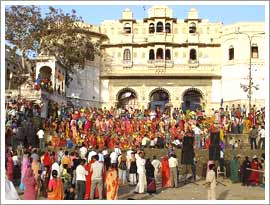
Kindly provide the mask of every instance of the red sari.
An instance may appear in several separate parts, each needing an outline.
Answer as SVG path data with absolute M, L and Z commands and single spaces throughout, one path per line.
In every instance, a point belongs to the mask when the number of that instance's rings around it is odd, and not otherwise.
M 7 176 L 9 181 L 13 181 L 13 175 L 14 165 L 11 155 L 9 155 L 7 161 Z
M 91 169 L 91 165 L 93 162 L 93 160 L 91 160 L 86 166 L 85 164 L 85 168 L 88 173 L 88 175 L 86 177 L 86 184 L 85 182 L 86 186 L 85 191 L 85 195 L 84 199 L 86 200 L 90 199 L 91 184 L 91 180 L 92 172 L 90 171 Z
M 256 171 L 251 171 L 251 173 L 249 179 L 250 183 L 253 184 L 259 184 L 260 180 L 260 173 Z M 251 163 L 251 169 L 258 170 L 259 170 L 259 163 L 255 160 L 254 159 Z
M 162 183 L 162 188 L 164 188 L 171 187 L 170 174 L 169 162 L 167 156 L 165 156 L 162 158 L 161 167 Z

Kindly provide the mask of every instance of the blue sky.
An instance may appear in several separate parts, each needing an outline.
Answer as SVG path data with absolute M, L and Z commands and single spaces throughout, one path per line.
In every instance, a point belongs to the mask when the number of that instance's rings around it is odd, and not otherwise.
M 203 19 L 208 19 L 213 22 L 223 22 L 225 25 L 237 22 L 248 21 L 265 21 L 265 13 L 264 6 L 256 5 L 242 5 L 244 6 L 236 5 L 223 5 L 212 5 L 214 6 L 206 5 L 202 5 L 198 6 L 194 5 L 190 5 L 185 6 L 181 5 L 169 5 L 170 8 L 173 9 L 173 17 L 180 19 L 184 19 L 187 18 L 188 11 L 193 7 L 197 9 L 199 13 L 199 17 Z M 68 6 L 60 5 L 62 6 L 53 5 L 57 8 L 62 8 L 65 12 L 69 12 L 73 9 L 77 10 L 77 15 L 82 17 L 84 21 L 95 25 L 99 25 L 103 20 L 120 19 L 122 15 L 122 11 L 126 8 L 130 8 L 133 12 L 133 17 L 136 19 L 142 19 L 148 16 L 148 9 L 152 6 L 146 5 L 144 11 L 143 5 L 139 6 L 140 5 L 106 6 L 87 5 L 83 6 Z M 48 6 L 41 6 L 43 13 L 46 13 Z

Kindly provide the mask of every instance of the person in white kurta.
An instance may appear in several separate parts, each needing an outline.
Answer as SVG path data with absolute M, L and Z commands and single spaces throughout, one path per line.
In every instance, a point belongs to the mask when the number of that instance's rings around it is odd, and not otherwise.
M 155 157 L 157 156 L 153 156 L 152 166 L 153 165 L 155 169 L 154 173 L 155 179 L 157 182 L 158 180 L 158 178 L 161 166 L 161 162 Z
M 53 162 L 51 170 L 54 171 L 52 170 L 56 170 L 58 175 L 57 177 L 59 178 L 61 175 L 60 168 L 59 164 L 55 161 L 54 160 L 53 158 L 52 161 Z M 50 179 L 54 178 L 52 176 L 52 171 L 51 174 Z
M 214 168 L 215 165 L 214 164 L 210 164 L 209 166 L 209 170 L 206 177 L 206 181 L 208 190 L 208 200 L 216 200 L 216 178 Z
M 146 162 L 144 158 L 144 153 L 142 152 L 140 152 L 138 157 L 138 154 L 136 158 L 137 172 L 139 176 L 138 177 L 138 183 L 136 187 L 135 192 L 140 193 L 144 193 L 146 186 L 147 186 L 146 177 L 145 162 Z
M 8 200 L 19 200 L 20 198 L 18 194 L 16 189 L 11 181 L 8 180 L 7 176 L 5 176 L 5 199 Z

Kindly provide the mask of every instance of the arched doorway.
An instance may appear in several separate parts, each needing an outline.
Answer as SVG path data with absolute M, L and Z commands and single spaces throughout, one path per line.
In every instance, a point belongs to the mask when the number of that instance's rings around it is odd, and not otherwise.
M 191 89 L 187 89 L 183 94 L 183 101 L 182 110 L 184 111 L 189 109 L 195 111 L 197 109 L 202 109 L 203 94 L 199 89 L 193 88 L 189 88 Z
M 50 80 L 52 75 L 52 70 L 51 68 L 47 66 L 42 66 L 44 67 L 41 67 L 39 71 L 39 75 L 41 80 Z
M 136 94 L 135 90 L 134 90 L 130 88 L 125 88 L 121 90 L 120 90 L 117 95 L 117 108 L 127 109 L 131 108 L 135 109 L 138 108 L 137 94 Z
M 149 106 L 150 110 L 156 110 L 158 107 L 162 113 L 164 111 L 168 108 L 169 108 L 170 96 L 168 91 L 164 89 L 160 88 L 156 88 L 158 89 L 154 89 L 150 94 L 150 102 Z

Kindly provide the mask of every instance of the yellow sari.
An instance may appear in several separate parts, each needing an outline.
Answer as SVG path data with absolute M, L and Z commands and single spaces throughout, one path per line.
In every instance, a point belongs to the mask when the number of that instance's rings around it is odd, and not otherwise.
M 110 168 L 107 172 L 105 182 L 106 180 L 106 192 L 107 200 L 117 200 L 118 196 L 118 191 L 119 185 L 117 173 L 116 169 L 112 169 Z

